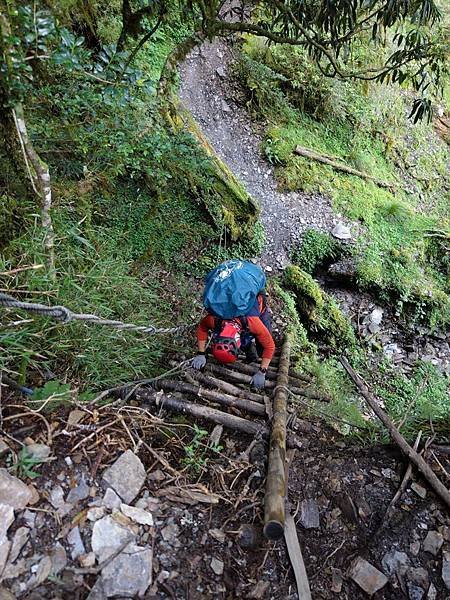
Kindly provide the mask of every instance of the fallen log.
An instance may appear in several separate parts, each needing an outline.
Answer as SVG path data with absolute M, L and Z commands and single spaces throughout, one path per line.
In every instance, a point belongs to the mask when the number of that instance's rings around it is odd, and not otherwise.
M 394 189 L 401 187 L 399 184 L 392 183 L 381 180 L 369 174 L 335 161 L 310 149 L 299 146 L 298 145 L 293 152 L 298 155 L 308 159 L 317 161 L 332 167 L 333 169 L 371 181 L 381 188 Z
M 269 454 L 264 507 L 264 535 L 270 540 L 277 540 L 283 537 L 285 521 L 285 498 L 287 489 L 286 482 L 286 428 L 288 392 L 287 392 L 290 357 L 290 341 L 288 337 L 284 340 L 280 360 L 279 371 L 273 404 L 273 415 Z
M 177 392 L 194 395 L 217 403 L 226 406 L 240 409 L 250 413 L 262 416 L 266 416 L 266 410 L 264 404 L 258 403 L 231 395 L 201 387 L 201 386 L 179 381 L 159 380 L 155 382 L 154 387 L 167 391 Z
M 403 452 L 416 466 L 434 490 L 450 508 L 450 492 L 438 478 L 427 463 L 423 459 L 406 441 L 395 426 L 387 414 L 382 410 L 377 401 L 375 396 L 371 393 L 367 385 L 359 375 L 350 365 L 348 361 L 345 357 L 341 357 L 340 361 L 362 395 L 376 415 L 385 426 L 389 432 L 393 440 L 400 448 Z
M 250 385 L 251 377 L 244 373 L 239 372 L 234 369 L 234 365 L 230 368 L 225 367 L 211 363 L 206 366 L 206 370 L 211 372 L 240 384 Z M 290 390 L 293 394 L 324 402 L 330 402 L 331 398 L 327 396 L 316 393 L 307 389 L 294 386 L 289 383 L 288 386 Z M 267 390 L 271 390 L 275 388 L 278 383 L 275 381 L 266 379 L 265 388 Z M 255 369 L 250 367 L 253 375 L 256 371 Z
M 140 390 L 135 393 L 137 399 L 146 401 L 153 405 L 166 409 L 173 412 L 184 413 L 197 418 L 207 420 L 225 427 L 254 436 L 259 435 L 266 438 L 269 436 L 269 430 L 265 425 L 226 413 L 206 406 L 193 403 L 186 400 L 168 395 L 146 390 Z
M 254 402 L 263 403 L 264 397 L 260 394 L 254 393 L 243 389 L 228 382 L 207 375 L 199 371 L 192 370 L 189 374 L 194 379 L 213 388 L 217 388 L 227 393 L 239 398 L 243 398 L 254 401 Z

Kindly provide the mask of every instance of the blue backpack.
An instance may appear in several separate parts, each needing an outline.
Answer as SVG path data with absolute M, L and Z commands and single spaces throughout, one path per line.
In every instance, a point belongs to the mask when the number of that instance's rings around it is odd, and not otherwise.
M 212 314 L 223 319 L 230 319 L 249 314 L 255 306 L 258 294 L 264 290 L 266 283 L 266 277 L 262 269 L 251 262 L 233 259 L 223 263 L 208 273 L 205 279 L 205 286 L 203 296 L 204 307 Z

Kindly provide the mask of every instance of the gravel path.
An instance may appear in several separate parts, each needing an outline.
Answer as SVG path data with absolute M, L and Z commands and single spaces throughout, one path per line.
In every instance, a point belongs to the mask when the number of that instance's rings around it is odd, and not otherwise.
M 242 182 L 250 194 L 261 204 L 261 218 L 266 234 L 266 243 L 261 260 L 262 265 L 278 269 L 283 268 L 288 262 L 290 249 L 298 244 L 306 230 L 312 228 L 324 231 L 331 231 L 336 223 L 343 220 L 341 216 L 333 213 L 329 199 L 318 194 L 282 193 L 278 191 L 272 167 L 260 154 L 261 138 L 255 130 L 250 117 L 245 109 L 233 99 L 235 95 L 228 76 L 232 55 L 231 47 L 223 40 L 205 43 L 191 53 L 181 67 L 181 82 L 180 97 L 187 108 L 191 111 L 217 153 Z

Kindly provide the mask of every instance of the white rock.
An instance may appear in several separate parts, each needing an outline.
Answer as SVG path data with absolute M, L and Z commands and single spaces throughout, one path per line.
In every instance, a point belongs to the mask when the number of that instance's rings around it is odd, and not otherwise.
M 49 456 L 51 451 L 50 447 L 44 444 L 34 443 L 27 446 L 26 447 L 29 454 L 36 460 L 44 462 Z
M 103 473 L 103 480 L 121 497 L 124 502 L 128 504 L 132 502 L 138 494 L 144 483 L 146 476 L 145 468 L 140 460 L 131 450 L 127 450 L 116 460 L 114 464 Z
M 108 488 L 106 491 L 102 502 L 105 507 L 111 510 L 119 509 L 121 504 L 121 499 L 112 488 Z
M 3 540 L 6 536 L 8 530 L 10 526 L 14 520 L 14 511 L 12 506 L 5 504 L 0 504 L 0 540 Z
M 212 570 L 213 570 L 216 575 L 222 575 L 224 570 L 224 565 L 223 561 L 220 560 L 214 557 L 213 557 L 210 564 Z
M 232 112 L 232 110 L 228 104 L 223 100 L 221 102 L 221 108 L 223 112 L 228 113 Z
M 221 66 L 216 69 L 216 71 L 217 75 L 222 78 L 226 78 L 226 72 L 223 66 Z
M 27 542 L 30 531 L 27 527 L 19 527 L 15 532 L 10 553 L 9 560 L 11 562 L 15 562 L 19 555 L 23 547 Z
M 314 499 L 306 499 L 302 501 L 301 506 L 300 522 L 305 529 L 314 528 L 319 528 L 320 524 L 319 509 L 317 504 Z
M 145 525 L 153 526 L 154 524 L 152 514 L 142 509 L 127 505 L 122 503 L 120 507 L 121 512 L 128 517 L 133 521 L 140 524 Z
M 127 541 L 132 542 L 136 535 L 128 528 L 119 524 L 112 516 L 107 516 L 94 523 L 91 541 L 91 546 L 99 561 L 102 562 L 113 554 Z
M 385 575 L 364 559 L 362 557 L 358 557 L 353 563 L 348 574 L 367 594 L 372 595 L 386 585 L 388 579 Z
M 330 233 L 335 237 L 339 239 L 351 239 L 351 234 L 350 230 L 347 226 L 342 223 L 338 223 L 333 229 Z
M 81 538 L 80 532 L 78 527 L 76 527 L 71 530 L 67 536 L 67 541 L 71 549 L 71 556 L 74 561 L 79 555 L 86 553 L 85 548 L 83 542 Z
M 64 495 L 64 491 L 60 485 L 58 485 L 53 487 L 50 493 L 49 500 L 50 504 L 56 509 L 58 509 L 64 506 L 65 504 Z
M 209 529 L 208 534 L 212 537 L 218 541 L 218 542 L 223 543 L 225 542 L 225 533 L 220 529 Z
M 86 515 L 88 520 L 91 521 L 96 521 L 102 518 L 105 514 L 105 509 L 104 505 L 99 507 L 93 507 L 88 510 Z
M 401 552 L 394 550 L 392 550 L 384 555 L 382 559 L 382 566 L 385 573 L 389 576 L 396 574 L 403 575 L 406 573 L 407 569 L 411 566 L 411 562 L 407 554 L 403 552 Z
M 18 510 L 24 509 L 29 502 L 32 496 L 32 493 L 27 485 L 26 485 L 16 477 L 10 475 L 6 469 L 0 469 L 0 504 L 5 504 L 13 507 L 13 509 Z
M 6 564 L 10 551 L 11 546 L 11 542 L 5 537 L 6 538 L 0 539 L 0 582 L 1 580 L 1 574 L 2 574 Z M 0 596 L 0 600 L 1 600 L 1 594 Z
M 383 311 L 381 307 L 378 307 L 374 308 L 369 317 L 371 323 L 375 325 L 380 325 L 382 320 L 383 315 Z
M 107 597 L 124 597 L 129 598 L 137 596 L 143 597 L 152 581 L 152 550 L 149 548 L 145 548 L 130 544 L 125 551 L 120 554 L 107 565 L 103 568 L 101 577 L 103 590 Z
M 29 587 L 37 587 L 47 579 L 51 572 L 52 564 L 51 560 L 49 556 L 44 556 L 36 567 L 34 576 L 31 577 L 27 585 Z M 32 573 L 34 570 L 32 566 Z

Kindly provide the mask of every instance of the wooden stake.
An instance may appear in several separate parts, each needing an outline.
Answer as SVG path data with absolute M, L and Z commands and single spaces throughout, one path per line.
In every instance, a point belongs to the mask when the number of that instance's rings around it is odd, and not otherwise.
M 165 391 L 173 391 L 188 394 L 192 394 L 201 398 L 207 399 L 225 406 L 237 408 L 260 416 L 265 416 L 266 412 L 264 404 L 255 402 L 227 394 L 220 391 L 216 391 L 187 383 L 178 381 L 161 380 L 155 382 L 155 386 Z
M 286 514 L 286 526 L 284 534 L 290 560 L 293 568 L 296 581 L 299 600 L 312 600 L 308 578 L 302 555 L 301 548 L 299 543 L 298 536 L 294 520 L 291 514 Z
M 437 477 L 430 467 L 424 460 L 406 441 L 395 426 L 387 414 L 382 410 L 373 394 L 372 394 L 363 380 L 353 369 L 345 357 L 341 357 L 340 361 L 366 401 L 380 420 L 385 426 L 389 432 L 393 440 L 400 448 L 403 452 L 416 466 L 429 483 L 434 490 L 450 508 L 450 492 Z
M 286 428 L 288 392 L 286 390 L 289 381 L 290 347 L 290 341 L 288 337 L 284 340 L 280 360 L 279 371 L 273 404 L 273 416 L 266 484 L 265 502 L 264 535 L 270 540 L 277 540 L 283 537 L 285 520 L 286 472 Z

